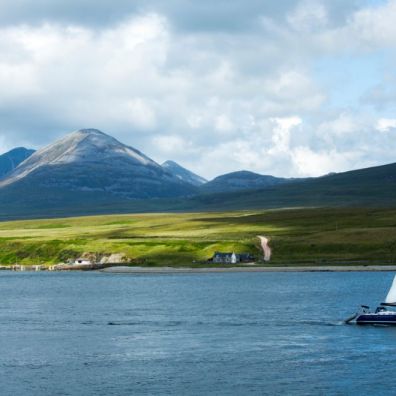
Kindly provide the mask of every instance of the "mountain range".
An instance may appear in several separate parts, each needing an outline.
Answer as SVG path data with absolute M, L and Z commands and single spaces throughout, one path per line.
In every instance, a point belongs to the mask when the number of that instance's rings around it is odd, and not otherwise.
M 195 188 L 189 183 L 185 182 L 139 151 L 123 144 L 113 138 L 95 129 L 84 129 L 72 133 L 50 145 L 35 152 L 19 165 L 0 182 L 0 189 L 13 185 L 35 186 L 40 189 L 52 189 L 60 191 L 88 192 L 105 193 L 130 199 L 143 198 L 156 198 L 186 196 L 196 193 Z
M 0 219 L 62 216 L 125 212 L 214 210 L 311 206 L 396 206 L 396 164 L 382 166 L 306 179 L 287 179 L 245 171 L 233 172 L 208 181 L 173 161 L 167 161 L 161 165 L 134 148 L 123 144 L 109 135 L 95 129 L 83 129 L 69 134 L 50 145 L 36 151 L 18 148 L 0 156 Z

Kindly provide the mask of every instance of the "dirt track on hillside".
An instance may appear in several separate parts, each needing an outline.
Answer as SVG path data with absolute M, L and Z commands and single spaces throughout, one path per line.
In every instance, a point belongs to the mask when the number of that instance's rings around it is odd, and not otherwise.
M 259 240 L 260 238 L 261 246 L 263 251 L 264 257 L 264 261 L 268 262 L 269 260 L 270 262 L 272 252 L 271 249 L 268 244 L 269 243 L 269 239 L 263 236 L 258 236 Z

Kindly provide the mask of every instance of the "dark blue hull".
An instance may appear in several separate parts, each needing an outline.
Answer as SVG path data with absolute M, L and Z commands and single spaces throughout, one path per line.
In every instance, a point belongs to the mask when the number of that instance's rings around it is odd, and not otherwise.
M 396 325 L 396 313 L 394 314 L 376 314 L 372 313 L 374 314 L 365 314 L 359 315 L 356 319 L 356 323 L 364 325 L 365 324 L 375 324 L 392 325 Z

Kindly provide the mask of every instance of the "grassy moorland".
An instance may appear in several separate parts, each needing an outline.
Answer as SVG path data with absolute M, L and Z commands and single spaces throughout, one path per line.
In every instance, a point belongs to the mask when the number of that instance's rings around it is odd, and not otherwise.
M 43 185 L 40 178 L 35 181 L 23 179 L 16 183 L 0 188 L 0 221 L 49 217 L 54 218 L 76 216 L 99 215 L 112 213 L 183 212 L 204 212 L 213 211 L 256 210 L 291 207 L 366 207 L 377 208 L 396 207 L 396 163 L 381 166 L 335 174 L 322 177 L 306 179 L 296 179 L 292 182 L 255 190 L 211 193 L 204 188 L 195 195 L 177 198 L 127 199 L 121 196 L 117 196 L 105 191 L 73 191 L 65 183 L 65 188 Z
M 148 265 L 177 265 L 192 266 L 194 260 L 206 260 L 216 251 L 250 252 L 259 257 L 261 252 L 257 235 L 264 235 L 270 238 L 273 251 L 272 265 L 337 264 L 362 262 L 384 264 L 396 262 L 396 209 L 324 209 L 294 209 L 205 213 L 108 215 L 87 217 L 0 222 L 0 264 L 22 263 L 26 264 L 57 263 L 80 255 L 85 252 L 114 253 L 125 253 L 129 257 L 142 260 Z

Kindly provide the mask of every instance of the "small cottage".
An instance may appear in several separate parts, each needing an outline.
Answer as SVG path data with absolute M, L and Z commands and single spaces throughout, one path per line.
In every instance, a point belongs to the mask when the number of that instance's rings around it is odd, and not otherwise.
M 83 258 L 77 258 L 74 262 L 75 265 L 89 265 L 93 264 L 91 260 Z

